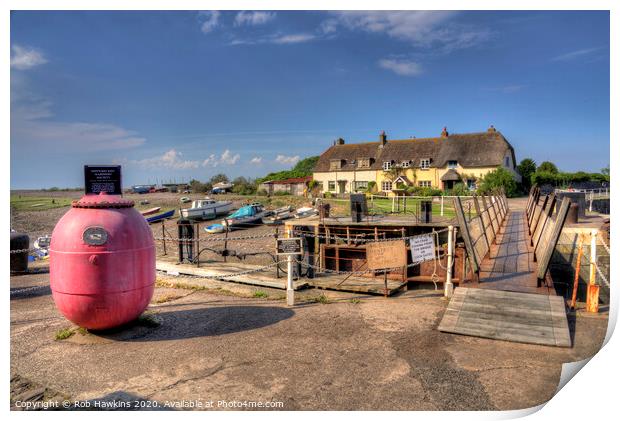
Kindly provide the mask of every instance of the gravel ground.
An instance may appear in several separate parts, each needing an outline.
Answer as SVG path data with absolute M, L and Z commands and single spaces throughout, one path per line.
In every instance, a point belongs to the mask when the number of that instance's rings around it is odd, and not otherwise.
M 42 285 L 42 289 L 14 295 L 11 300 L 11 369 L 12 385 L 11 402 L 14 409 L 18 400 L 30 397 L 35 402 L 62 397 L 81 402 L 137 401 L 150 405 L 187 401 L 214 402 L 215 409 L 227 409 L 217 405 L 218 401 L 282 402 L 281 409 L 292 410 L 469 410 L 525 408 L 545 402 L 554 394 L 561 373 L 561 363 L 583 359 L 598 351 L 605 334 L 608 319 L 604 315 L 574 318 L 575 347 L 568 349 L 520 344 L 440 333 L 436 329 L 446 305 L 440 294 L 431 290 L 408 291 L 389 299 L 309 290 L 298 295 L 298 306 L 286 307 L 281 292 L 262 288 L 269 298 L 252 298 L 256 288 L 214 280 L 212 290 L 157 288 L 149 313 L 159 326 L 137 325 L 106 333 L 76 333 L 66 340 L 55 340 L 56 331 L 72 327 L 55 309 L 47 284 L 49 274 L 42 274 L 11 277 L 11 289 Z M 325 294 L 321 300 L 316 300 L 317 294 Z

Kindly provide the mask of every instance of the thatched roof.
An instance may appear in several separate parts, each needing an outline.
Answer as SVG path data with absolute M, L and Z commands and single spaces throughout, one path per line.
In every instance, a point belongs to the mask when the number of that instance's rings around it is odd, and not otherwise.
M 431 159 L 430 167 L 445 167 L 450 160 L 457 161 L 463 167 L 485 167 L 502 165 L 507 151 L 511 152 L 513 165 L 515 161 L 514 150 L 510 144 L 500 132 L 491 127 L 487 132 L 464 134 L 448 134 L 444 136 L 432 138 L 417 138 L 401 140 L 392 140 L 351 144 L 336 144 L 329 148 L 322 154 L 315 167 L 315 172 L 325 172 L 330 171 L 330 162 L 334 160 L 342 160 L 341 168 L 337 171 L 346 171 L 359 170 L 357 163 L 360 158 L 371 158 L 370 170 L 380 170 L 385 162 L 399 164 L 405 161 L 411 161 L 411 168 L 419 168 L 421 159 Z
M 461 178 L 457 172 L 453 169 L 449 169 L 441 178 L 441 181 L 459 181 L 462 179 Z

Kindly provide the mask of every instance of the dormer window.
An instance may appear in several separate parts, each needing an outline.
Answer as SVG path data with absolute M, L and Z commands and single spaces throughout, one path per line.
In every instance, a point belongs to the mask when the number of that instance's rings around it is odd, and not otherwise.
M 448 163 L 448 168 L 451 169 L 456 169 L 458 164 L 459 163 L 455 160 L 449 160 Z
M 358 163 L 357 167 L 360 168 L 370 168 L 370 158 L 358 158 Z
M 430 162 L 431 162 L 430 158 L 422 158 L 420 162 L 420 168 L 423 169 L 429 169 L 430 167 Z
M 330 170 L 337 170 L 341 169 L 342 165 L 342 160 L 336 159 L 330 161 Z
M 383 161 L 383 166 L 382 166 L 384 171 L 387 171 L 391 169 L 392 167 L 392 162 L 390 161 L 385 161 L 384 163 Z
M 412 163 L 408 160 L 404 161 L 402 161 L 401 166 L 403 168 L 408 168 L 410 167 L 410 163 Z

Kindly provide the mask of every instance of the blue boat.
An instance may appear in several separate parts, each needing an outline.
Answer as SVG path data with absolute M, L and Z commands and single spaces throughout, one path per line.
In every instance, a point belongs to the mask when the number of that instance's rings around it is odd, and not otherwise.
M 162 220 L 172 218 L 174 215 L 175 211 L 174 209 L 163 213 L 152 216 L 146 218 L 146 221 L 149 223 L 157 222 Z

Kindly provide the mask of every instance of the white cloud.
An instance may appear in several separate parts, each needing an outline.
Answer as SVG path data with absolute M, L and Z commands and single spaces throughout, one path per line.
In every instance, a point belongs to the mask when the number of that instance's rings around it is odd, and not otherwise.
M 216 167 L 224 165 L 235 165 L 240 159 L 240 154 L 233 154 L 227 149 L 220 155 L 222 156 L 217 157 L 216 154 L 212 154 L 206 159 L 202 163 L 202 167 Z
M 593 47 L 595 48 L 590 48 L 577 50 L 557 56 L 552 58 L 551 61 L 570 61 L 581 57 L 586 56 L 599 50 L 604 47 Z
M 413 61 L 398 59 L 381 59 L 378 63 L 380 67 L 385 69 L 390 70 L 399 75 L 404 76 L 415 76 L 420 75 L 423 71 L 421 65 Z
M 307 42 L 315 39 L 316 37 L 315 35 L 308 33 L 301 33 L 297 34 L 289 34 L 277 36 L 272 38 L 270 42 L 276 44 L 291 44 Z
M 29 92 L 26 79 L 12 78 L 11 83 L 11 141 L 13 146 L 22 149 L 35 148 L 39 150 L 50 150 L 85 151 L 90 152 L 133 148 L 144 144 L 146 139 L 140 136 L 134 131 L 112 124 L 97 122 L 76 122 L 54 121 L 50 119 L 53 115 L 53 102 Z
M 338 24 L 338 20 L 337 19 L 329 18 L 331 19 L 327 19 L 320 24 L 319 29 L 320 32 L 325 35 L 333 33 L 337 31 Z
M 261 25 L 266 23 L 272 20 L 276 17 L 276 13 L 272 12 L 258 11 L 240 11 L 235 17 L 234 22 L 234 26 L 239 26 L 248 25 L 252 26 Z
M 20 70 L 24 70 L 29 69 L 38 65 L 47 63 L 47 60 L 40 51 L 30 47 L 25 47 L 15 44 L 11 48 L 12 51 L 10 61 L 10 67 Z
M 299 155 L 293 156 L 277 155 L 276 160 L 276 162 L 287 165 L 295 165 L 300 159 Z
M 258 165 L 262 163 L 262 157 L 253 157 L 250 161 L 251 165 L 252 164 Z
M 233 155 L 227 148 L 222 155 L 220 161 L 224 164 L 232 165 L 236 164 L 239 160 L 241 155 L 237 154 Z
M 166 168 L 176 170 L 180 170 L 195 169 L 199 167 L 200 163 L 199 161 L 182 159 L 182 153 L 175 150 L 175 149 L 171 149 L 162 155 L 151 158 L 148 158 L 140 160 L 134 160 L 126 161 L 130 164 L 137 165 L 143 168 L 150 169 L 155 169 Z
M 362 30 L 368 32 L 385 34 L 393 38 L 409 42 L 416 46 L 423 47 L 433 47 L 440 48 L 444 53 L 455 49 L 473 46 L 488 38 L 489 32 L 484 29 L 461 25 L 449 21 L 458 13 L 450 11 L 377 11 L 373 12 L 359 11 L 334 12 L 336 17 L 343 26 L 350 30 Z
M 204 33 L 208 33 L 214 30 L 219 24 L 219 20 L 220 12 L 218 11 L 201 11 L 198 16 L 201 23 L 201 31 Z

